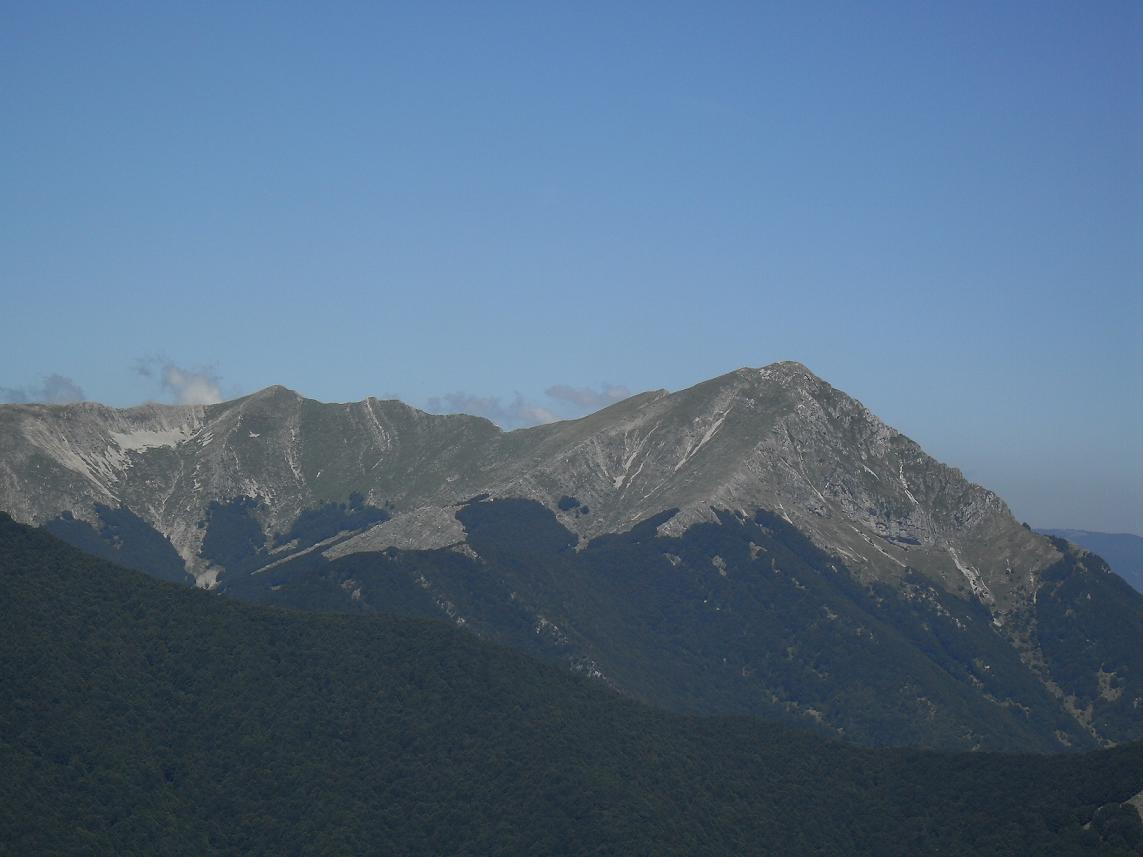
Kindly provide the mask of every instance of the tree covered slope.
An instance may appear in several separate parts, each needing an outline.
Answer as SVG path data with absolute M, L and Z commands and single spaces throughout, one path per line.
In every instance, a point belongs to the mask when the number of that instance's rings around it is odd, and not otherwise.
M 1143 746 L 1051 757 L 863 750 L 755 720 L 675 716 L 620 698 L 604 686 L 434 622 L 394 617 L 302 614 L 249 606 L 119 569 L 0 515 L 0 771 L 0 854 L 805 854 L 1138 854 L 1143 832 L 1138 814 L 1121 803 L 1143 789 Z

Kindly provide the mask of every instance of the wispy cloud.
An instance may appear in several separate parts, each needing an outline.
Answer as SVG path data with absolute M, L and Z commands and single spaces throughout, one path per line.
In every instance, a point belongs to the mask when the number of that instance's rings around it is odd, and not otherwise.
M 455 392 L 440 396 L 435 396 L 428 399 L 426 409 L 436 413 L 464 413 L 487 418 L 503 428 L 517 428 L 552 422 L 560 418 L 552 411 L 528 401 L 517 393 L 512 401 L 505 403 L 497 396 L 478 396 L 463 392 Z
M 603 384 L 597 389 L 558 384 L 547 388 L 544 393 L 551 403 L 543 404 L 534 402 L 517 393 L 511 401 L 505 401 L 495 396 L 482 396 L 464 392 L 456 392 L 429 398 L 426 405 L 428 411 L 438 413 L 463 413 L 485 417 L 503 428 L 510 429 L 532 426 L 580 416 L 631 396 L 630 389 L 621 385 Z
M 220 403 L 224 398 L 221 388 L 221 377 L 213 367 L 202 367 L 195 369 L 190 369 L 179 366 L 171 361 L 160 357 L 146 357 L 136 361 L 134 368 L 139 375 L 156 380 L 167 396 L 177 403 L 187 405 L 203 405 Z
M 574 387 L 564 384 L 559 384 L 548 387 L 545 391 L 546 395 L 555 400 L 568 403 L 585 412 L 589 412 L 624 399 L 631 395 L 631 391 L 624 385 L 613 385 L 604 383 L 598 390 L 587 387 Z
M 40 385 L 20 387 L 0 387 L 0 401 L 11 403 L 22 403 L 35 402 L 53 404 L 61 404 L 85 400 L 85 394 L 81 387 L 70 378 L 59 374 L 52 374 L 45 377 Z

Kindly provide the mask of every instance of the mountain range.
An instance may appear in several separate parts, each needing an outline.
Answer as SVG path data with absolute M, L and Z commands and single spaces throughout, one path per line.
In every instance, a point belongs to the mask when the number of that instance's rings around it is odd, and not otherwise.
M 683 390 L 644 392 L 582 419 L 506 432 L 478 416 L 428 414 L 396 401 L 320 404 L 280 386 L 212 406 L 9 405 L 0 407 L 0 508 L 104 559 L 250 601 L 324 612 L 377 612 L 441 618 L 490 640 L 566 664 L 624 694 L 683 713 L 777 716 L 858 742 L 970 749 L 1046 750 L 1103 746 L 1143 739 L 1143 599 L 1091 552 L 1020 525 L 1000 498 L 935 460 L 856 401 L 794 362 L 742 369 Z

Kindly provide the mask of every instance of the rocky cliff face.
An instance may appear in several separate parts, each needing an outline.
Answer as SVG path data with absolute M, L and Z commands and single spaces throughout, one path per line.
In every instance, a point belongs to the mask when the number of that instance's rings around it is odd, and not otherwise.
M 201 525 L 211 503 L 246 497 L 259 501 L 258 513 L 267 532 L 284 532 L 301 511 L 360 492 L 371 499 L 395 498 L 405 513 L 455 494 L 447 489 L 451 475 L 477 459 L 472 452 L 499 434 L 491 423 L 474 417 L 429 415 L 396 402 L 367 401 L 344 405 L 315 403 L 279 386 L 240 399 L 210 407 L 150 406 L 120 411 L 89 404 L 60 406 L 18 405 L 0 407 L 0 505 L 21 522 L 44 523 L 64 512 L 95 522 L 97 506 L 126 506 L 170 539 L 195 577 L 207 582 L 217 575 L 199 555 L 205 533 Z
M 475 494 L 535 499 L 558 511 L 562 522 L 585 538 L 622 530 L 669 507 L 681 510 L 663 528 L 668 535 L 714 517 L 715 510 L 773 509 L 868 579 L 897 580 L 910 565 L 939 578 L 949 590 L 970 593 L 993 611 L 998 621 L 1034 592 L 1038 572 L 1059 558 L 1051 543 L 1018 525 L 1001 499 L 926 455 L 919 446 L 797 363 L 780 363 L 760 369 L 743 369 L 673 394 L 661 391 L 639 395 L 583 419 L 505 433 L 480 417 L 430 415 L 391 400 L 324 405 L 277 386 L 244 398 L 210 407 L 147 406 L 123 411 L 90 404 L 0 406 L 0 506 L 24 522 L 41 523 L 65 512 L 92 520 L 96 505 L 128 507 L 170 539 L 195 575 L 205 581 L 215 577 L 199 555 L 209 503 L 243 496 L 259 500 L 258 514 L 267 533 L 284 532 L 302 510 L 357 494 L 393 509 L 394 518 L 336 548 L 342 554 L 394 545 L 427 549 L 465 540 L 454 513 L 458 503 Z M 574 509 L 558 508 L 565 495 L 579 501 Z

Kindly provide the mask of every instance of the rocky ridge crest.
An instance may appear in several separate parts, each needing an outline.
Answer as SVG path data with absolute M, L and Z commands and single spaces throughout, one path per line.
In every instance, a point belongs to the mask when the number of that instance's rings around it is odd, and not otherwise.
M 64 512 L 92 521 L 96 505 L 128 507 L 171 540 L 192 573 L 206 582 L 215 576 L 199 556 L 208 505 L 242 496 L 255 499 L 266 532 L 284 532 L 302 510 L 360 493 L 368 502 L 392 508 L 393 518 L 331 548 L 340 554 L 386 547 L 427 548 L 462 542 L 465 534 L 453 514 L 461 502 L 477 494 L 534 499 L 556 511 L 562 523 L 585 539 L 625 529 L 668 508 L 680 510 L 661 529 L 671 535 L 724 509 L 746 515 L 759 508 L 775 511 L 869 579 L 895 580 L 911 565 L 939 578 L 950 591 L 968 593 L 990 608 L 998 621 L 1034 594 L 1038 572 L 1060 556 L 1049 541 L 1021 527 L 1000 498 L 925 454 L 919 446 L 798 363 L 784 362 L 757 369 L 744 368 L 678 392 L 643 393 L 581 419 L 507 432 L 476 416 L 428 414 L 394 400 L 323 404 L 278 386 L 216 406 L 145 406 L 122 411 L 93 404 L 0 406 L 0 506 L 22 522 L 42 523 Z M 576 498 L 575 510 L 560 509 L 562 497 Z

